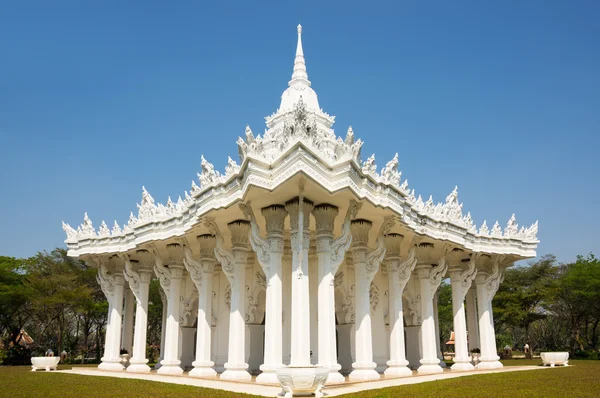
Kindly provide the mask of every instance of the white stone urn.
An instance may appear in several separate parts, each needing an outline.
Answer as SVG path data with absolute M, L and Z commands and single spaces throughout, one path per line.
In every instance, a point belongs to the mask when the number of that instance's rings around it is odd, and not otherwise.
M 544 365 L 546 366 L 548 365 L 552 367 L 556 365 L 561 365 L 568 366 L 568 362 L 569 354 L 568 352 L 541 352 L 540 355 Z
M 329 368 L 318 366 L 297 366 L 291 365 L 276 369 L 277 377 L 283 389 L 282 394 L 286 398 L 298 396 L 308 396 L 323 397 L 322 388 L 326 382 L 329 374 Z
M 56 356 L 50 357 L 31 357 L 32 371 L 35 371 L 39 369 L 44 369 L 47 371 L 56 370 L 58 365 L 60 361 L 60 357 Z

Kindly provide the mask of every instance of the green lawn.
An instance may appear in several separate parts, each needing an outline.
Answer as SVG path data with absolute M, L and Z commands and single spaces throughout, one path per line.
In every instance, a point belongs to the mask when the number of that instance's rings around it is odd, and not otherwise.
M 344 397 L 510 397 L 600 397 L 600 361 L 573 361 L 569 362 L 574 366 L 553 369 L 470 376 L 453 379 L 369 391 L 348 395 Z M 253 396 L 225 392 L 216 390 L 137 380 L 62 374 L 42 371 L 30 372 L 30 367 L 0 367 L 0 397 L 18 398 L 23 397 L 76 397 L 80 398 L 95 397 L 158 397 L 165 398 L 174 397 L 181 398 L 207 396 L 216 398 L 223 397 Z M 541 360 L 508 360 L 502 362 L 508 366 L 540 365 Z M 60 365 L 59 369 L 69 368 Z

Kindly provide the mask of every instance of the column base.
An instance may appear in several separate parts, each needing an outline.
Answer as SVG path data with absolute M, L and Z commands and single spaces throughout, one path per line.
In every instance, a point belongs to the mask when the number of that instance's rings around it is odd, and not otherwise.
M 384 371 L 384 375 L 387 377 L 403 377 L 412 376 L 412 371 L 406 366 L 390 366 Z
M 265 384 L 269 384 L 280 385 L 280 383 L 275 372 L 276 371 L 272 371 L 268 370 L 270 371 L 264 371 L 256 377 L 256 382 L 258 383 Z
M 454 371 L 471 371 L 475 369 L 475 368 L 471 363 L 470 358 L 455 358 L 454 364 L 451 366 L 451 370 Z
M 336 370 L 330 370 L 327 380 L 325 384 L 325 385 L 340 384 L 344 383 L 346 381 L 344 376 Z
M 217 377 L 217 372 L 211 367 L 195 367 L 187 374 L 192 377 L 206 378 Z
M 419 375 L 424 374 L 432 374 L 443 373 L 443 369 L 439 364 L 439 360 L 440 359 L 437 358 L 433 359 L 422 359 L 420 360 L 421 364 L 422 365 L 418 367 L 417 372 Z
M 147 364 L 143 363 L 130 363 L 130 364 L 126 369 L 127 372 L 140 373 L 148 373 L 152 370 L 151 369 Z
M 111 371 L 123 371 L 125 368 L 121 362 L 120 361 L 120 357 L 119 359 L 109 360 L 104 360 L 100 365 L 99 363 L 98 369 L 102 370 Z
M 497 360 L 493 360 L 495 361 L 480 361 L 477 366 L 476 368 L 480 370 L 483 369 L 496 369 L 503 368 L 503 364 Z
M 173 375 L 179 375 L 183 374 L 183 369 L 178 365 L 180 365 L 180 361 L 179 360 L 173 361 L 167 361 L 163 360 L 162 362 L 161 360 L 161 366 L 157 371 L 158 374 Z
M 353 363 L 352 366 L 354 370 L 349 374 L 349 381 L 363 381 L 376 380 L 381 378 L 380 374 L 375 370 L 377 364 L 373 362 L 369 363 Z
M 224 366 L 226 370 L 220 374 L 220 378 L 224 380 L 241 381 L 247 381 L 251 380 L 251 375 L 247 370 L 249 365 L 246 363 L 237 364 L 225 363 Z

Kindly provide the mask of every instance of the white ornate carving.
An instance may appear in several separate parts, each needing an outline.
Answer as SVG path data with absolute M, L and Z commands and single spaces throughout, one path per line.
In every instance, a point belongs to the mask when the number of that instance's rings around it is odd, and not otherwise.
M 398 153 L 396 153 L 393 159 L 388 162 L 381 172 L 381 182 L 389 184 L 396 186 L 398 186 L 401 177 L 401 173 L 398 169 Z
M 367 278 L 371 281 L 377 272 L 382 261 L 385 256 L 386 251 L 385 240 L 385 235 L 387 235 L 395 224 L 395 220 L 394 217 L 386 217 L 383 222 L 381 227 L 379 233 L 377 240 L 377 247 L 368 254 L 366 264 Z
M 98 233 L 98 237 L 102 238 L 104 237 L 108 237 L 112 234 L 111 233 L 107 225 L 104 220 L 103 220 L 99 229 Z
M 84 220 L 80 227 L 79 227 L 78 231 L 80 231 L 78 235 L 80 239 L 85 239 L 96 238 L 97 236 L 96 232 L 93 226 L 92 222 L 88 216 L 87 212 L 85 212 L 84 215 Z
M 206 188 L 219 182 L 221 176 L 219 172 L 215 170 L 213 164 L 207 161 L 202 154 L 201 157 L 201 164 L 202 172 L 197 175 L 200 181 L 202 188 Z
M 343 261 L 346 253 L 352 242 L 351 221 L 354 220 L 358 212 L 363 204 L 351 199 L 342 228 L 342 232 L 341 236 L 333 240 L 330 253 L 332 272 L 335 275 L 339 267 Z
M 514 213 L 513 213 L 507 224 L 507 225 L 504 231 L 504 236 L 507 237 L 517 237 L 518 235 L 518 225 L 516 222 L 516 218 Z
M 482 236 L 488 236 L 489 234 L 489 230 L 487 226 L 486 220 L 484 220 L 480 228 L 479 233 Z
M 376 178 L 378 177 L 377 172 L 377 166 L 375 162 L 375 154 L 372 154 L 363 164 L 362 166 L 362 170 L 364 174 L 370 175 Z
M 227 165 L 225 169 L 225 176 L 226 178 L 230 177 L 230 176 L 238 173 L 240 169 L 240 166 L 230 157 L 228 157 L 228 161 Z
M 490 235 L 494 237 L 501 237 L 502 235 L 502 231 L 498 222 L 499 221 L 496 221 L 491 230 Z
M 375 312 L 379 303 L 379 297 L 380 295 L 378 287 L 373 283 L 371 283 L 369 293 L 371 309 L 372 312 Z
M 261 237 L 259 228 L 256 222 L 255 216 L 250 204 L 251 203 L 240 203 L 239 206 L 245 217 L 250 220 L 251 226 L 250 234 L 249 238 L 251 245 L 257 256 L 258 261 L 263 269 L 268 270 L 270 258 L 270 244 L 268 240 Z
M 206 218 L 204 224 L 209 229 L 210 233 L 214 235 L 216 239 L 215 256 L 217 260 L 221 265 L 223 271 L 227 277 L 229 279 L 233 277 L 234 268 L 235 264 L 235 259 L 233 253 L 224 249 L 223 246 L 223 238 L 221 232 L 213 218 Z
M 72 228 L 69 224 L 66 224 L 63 220 L 62 225 L 62 227 L 65 232 L 67 236 L 67 241 L 72 242 L 77 242 L 78 236 L 78 234 L 76 230 Z

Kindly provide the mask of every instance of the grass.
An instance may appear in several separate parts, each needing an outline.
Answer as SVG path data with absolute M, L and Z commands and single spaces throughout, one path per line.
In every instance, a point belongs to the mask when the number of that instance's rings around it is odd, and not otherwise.
M 600 389 L 600 361 L 581 361 L 573 360 L 570 367 L 530 371 L 468 376 L 458 378 L 361 392 L 342 396 L 363 398 L 408 397 L 589 397 L 598 397 Z M 215 398 L 252 397 L 253 395 L 236 394 L 218 390 L 130 379 L 121 379 L 106 377 L 93 377 L 41 371 L 30 373 L 30 367 L 0 367 L 0 397 L 26 398 L 35 397 L 63 398 L 74 397 L 80 398 L 95 397 L 148 397 L 175 398 L 208 397 Z M 507 366 L 539 365 L 541 361 L 520 359 L 501 361 Z M 58 369 L 67 369 L 71 367 L 61 365 Z

